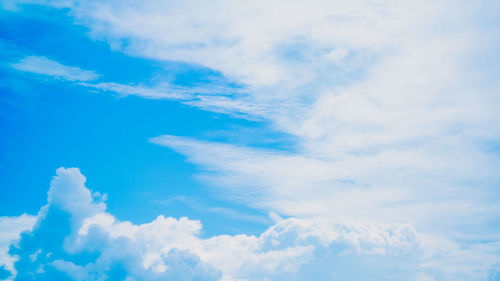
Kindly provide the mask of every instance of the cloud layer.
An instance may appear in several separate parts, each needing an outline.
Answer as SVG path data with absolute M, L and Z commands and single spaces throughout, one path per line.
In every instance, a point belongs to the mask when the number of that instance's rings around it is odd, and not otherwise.
M 214 94 L 189 103 L 209 110 L 241 113 L 269 120 L 274 129 L 289 135 L 297 142 L 288 153 L 168 136 L 153 140 L 183 153 L 208 172 L 201 177 L 219 187 L 226 187 L 223 192 L 248 204 L 284 215 L 332 217 L 343 220 L 395 222 L 409 221 L 422 231 L 436 233 L 452 239 L 471 239 L 473 243 L 486 239 L 498 239 L 498 230 L 491 226 L 498 218 L 498 191 L 500 159 L 498 151 L 500 140 L 497 82 L 489 69 L 476 63 L 477 58 L 488 59 L 487 50 L 498 41 L 498 36 L 485 27 L 483 17 L 492 16 L 488 10 L 499 8 L 487 1 L 474 4 L 451 1 L 436 3 L 432 1 L 319 1 L 313 3 L 300 1 L 238 3 L 230 1 L 217 1 L 205 4 L 189 1 L 167 3 L 152 0 L 140 3 L 61 1 L 56 6 L 68 7 L 78 23 L 88 26 L 92 37 L 108 42 L 111 47 L 131 55 L 155 59 L 181 61 L 201 65 L 218 71 L 244 87 L 245 95 L 226 96 Z M 142 93 L 147 97 L 150 89 L 114 87 L 116 91 Z
M 374 280 L 423 280 L 431 278 L 465 280 L 485 278 L 489 272 L 482 271 L 478 264 L 491 263 L 492 255 L 472 256 L 478 251 L 460 249 L 450 241 L 436 239 L 418 233 L 409 224 L 383 224 L 341 223 L 323 219 L 299 219 L 293 218 L 280 221 L 259 236 L 239 235 L 222 235 L 206 238 L 201 237 L 202 227 L 200 222 L 183 218 L 177 219 L 161 215 L 151 222 L 139 225 L 126 221 L 120 221 L 106 211 L 106 206 L 99 194 L 91 192 L 85 185 L 85 177 L 75 168 L 60 168 L 51 183 L 47 204 L 40 210 L 33 229 L 22 233 L 20 239 L 10 247 L 9 254 L 16 258 L 14 274 L 9 279 L 22 280 L 253 280 L 302 280 L 315 271 L 320 271 L 321 275 L 318 280 L 327 280 L 359 277 Z M 360 267 L 364 268 L 361 273 L 352 270 Z
M 498 267 L 500 155 L 500 142 L 498 82 L 491 68 L 476 62 L 492 60 L 487 50 L 500 41 L 496 29 L 484 24 L 499 6 L 489 1 L 439 1 L 290 1 L 285 5 L 278 1 L 214 1 L 201 4 L 197 1 L 150 1 L 136 2 L 106 1 L 19 1 L 67 8 L 77 23 L 88 27 L 93 38 L 106 41 L 113 48 L 128 54 L 163 61 L 182 61 L 214 69 L 243 88 L 228 96 L 228 88 L 193 89 L 177 88 L 170 85 L 136 86 L 110 82 L 84 85 L 101 90 L 153 99 L 164 98 L 174 99 L 209 110 L 270 120 L 273 128 L 296 139 L 295 147 L 286 152 L 165 135 L 150 139 L 153 143 L 169 147 L 183 154 L 205 170 L 199 177 L 224 190 L 224 195 L 254 207 L 297 218 L 281 221 L 260 236 L 222 236 L 200 239 L 201 224 L 195 221 L 160 217 L 150 224 L 138 225 L 118 221 L 93 199 L 77 170 L 60 170 L 49 193 L 49 202 L 39 216 L 31 237 L 42 237 L 53 215 L 69 222 L 57 246 L 39 246 L 46 257 L 37 264 L 38 248 L 25 246 L 27 234 L 12 253 L 21 256 L 16 267 L 27 265 L 31 274 L 65 274 L 75 279 L 92 274 L 98 278 L 117 274 L 143 280 L 184 276 L 229 279 L 288 279 L 314 269 L 314 264 L 339 264 L 328 277 L 344 278 L 340 265 L 362 267 L 380 280 L 474 280 L 498 278 L 493 268 Z M 95 74 L 38 57 L 29 57 L 14 66 L 20 70 L 49 75 L 70 81 L 89 81 L 95 79 Z M 398 267 L 401 273 L 381 267 L 394 256 L 404 257 Z M 88 248 L 93 249 L 83 261 L 74 257 L 86 252 Z M 72 186 L 67 194 L 58 190 L 60 186 Z M 125 250 L 118 256 L 112 255 L 116 248 Z M 65 204 L 73 200 L 85 208 Z M 40 67 L 40 62 L 53 67 Z

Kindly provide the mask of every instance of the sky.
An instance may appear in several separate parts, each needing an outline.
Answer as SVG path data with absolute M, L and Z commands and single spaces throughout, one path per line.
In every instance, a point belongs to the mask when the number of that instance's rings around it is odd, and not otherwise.
M 383 281 L 500 280 L 500 35 L 499 2 L 490 0 L 468 1 L 317 0 L 313 1 L 195 1 L 0 0 L 0 280 L 187 280 L 340 280 Z

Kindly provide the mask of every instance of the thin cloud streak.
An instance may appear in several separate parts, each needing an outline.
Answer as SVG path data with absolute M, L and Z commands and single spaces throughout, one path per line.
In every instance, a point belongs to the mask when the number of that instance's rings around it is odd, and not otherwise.
M 42 56 L 27 56 L 18 62 L 11 65 L 14 68 L 20 71 L 28 72 L 43 75 L 50 76 L 59 79 L 70 81 L 88 81 L 95 80 L 99 78 L 99 74 L 93 71 L 85 70 L 78 67 L 68 66 L 62 64 L 56 61 L 47 58 Z

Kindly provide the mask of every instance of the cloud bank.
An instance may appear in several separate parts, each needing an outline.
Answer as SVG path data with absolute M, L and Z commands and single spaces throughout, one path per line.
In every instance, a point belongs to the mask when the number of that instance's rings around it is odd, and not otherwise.
M 185 218 L 173 218 L 160 215 L 153 222 L 137 225 L 127 221 L 120 221 L 106 211 L 106 205 L 98 193 L 90 191 L 85 185 L 85 178 L 77 168 L 59 168 L 52 180 L 46 205 L 41 208 L 33 228 L 22 233 L 19 240 L 11 245 L 9 253 L 16 260 L 10 280 L 302 280 L 310 277 L 310 273 L 319 270 L 322 274 L 318 280 L 333 280 L 349 278 L 370 278 L 374 280 L 423 280 L 433 278 L 460 280 L 479 280 L 488 273 L 480 270 L 477 263 L 491 262 L 491 256 L 471 256 L 476 250 L 472 249 L 464 250 L 449 241 L 435 239 L 416 232 L 412 226 L 407 224 L 385 224 L 343 223 L 322 219 L 302 219 L 292 218 L 280 221 L 258 236 L 246 235 L 220 235 L 203 239 L 201 222 Z M 360 267 L 364 268 L 362 272 L 352 270 Z

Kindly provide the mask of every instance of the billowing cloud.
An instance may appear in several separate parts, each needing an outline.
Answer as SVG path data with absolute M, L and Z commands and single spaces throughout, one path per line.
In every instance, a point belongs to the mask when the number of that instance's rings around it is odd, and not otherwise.
M 12 243 L 16 243 L 19 239 L 22 232 L 24 231 L 31 230 L 36 220 L 36 217 L 25 214 L 15 217 L 0 217 L 0 280 L 6 279 L 7 277 L 11 276 L 11 272 L 15 273 L 14 266 L 15 258 L 9 255 L 8 256 L 9 247 Z
M 280 221 L 258 236 L 248 235 L 220 235 L 207 238 L 201 238 L 201 222 L 184 218 L 177 219 L 160 215 L 152 222 L 138 225 L 125 221 L 120 221 L 107 211 L 101 196 L 85 187 L 85 177 L 75 168 L 60 168 L 52 181 L 48 196 L 48 203 L 40 211 L 33 229 L 22 234 L 20 240 L 12 245 L 9 254 L 17 259 L 14 266 L 17 273 L 9 279 L 22 280 L 254 280 L 302 280 L 318 269 L 321 275 L 317 280 L 331 280 L 350 278 L 370 278 L 374 280 L 420 280 L 424 276 L 457 280 L 479 280 L 488 276 L 476 263 L 491 263 L 493 253 L 459 249 L 454 243 L 418 233 L 410 224 L 397 224 L 341 223 L 319 218 L 303 219 L 291 218 Z M 478 261 L 471 257 L 474 253 L 483 255 Z M 360 267 L 364 268 L 362 272 L 351 270 Z
M 27 72 L 49 76 L 59 79 L 70 81 L 88 81 L 97 79 L 99 75 L 93 71 L 85 70 L 78 67 L 68 66 L 62 64 L 56 61 L 47 58 L 42 56 L 27 56 L 16 63 L 12 64 L 12 67 L 18 70 Z
M 15 263 L 16 280 L 39 280 L 43 279 L 54 280 L 215 280 L 221 275 L 218 271 L 200 261 L 198 257 L 187 250 L 173 248 L 153 256 L 152 263 L 148 264 L 148 254 L 143 246 L 134 241 L 133 230 L 142 228 L 126 222 L 117 224 L 112 233 L 108 231 L 106 221 L 115 219 L 105 212 L 106 206 L 97 193 L 92 193 L 84 186 L 85 178 L 76 168 L 65 169 L 60 168 L 52 181 L 48 196 L 48 203 L 40 211 L 35 225 L 32 231 L 23 233 L 20 240 L 12 246 L 9 253 L 18 259 Z M 195 221 L 170 219 L 165 226 L 173 228 L 171 231 L 180 239 L 186 234 L 197 230 L 199 223 Z M 157 225 L 161 228 L 163 220 L 159 217 Z M 116 229 L 123 229 L 122 233 L 116 232 Z M 89 218 L 96 220 L 89 223 Z M 158 235 L 163 233 L 152 233 Z

